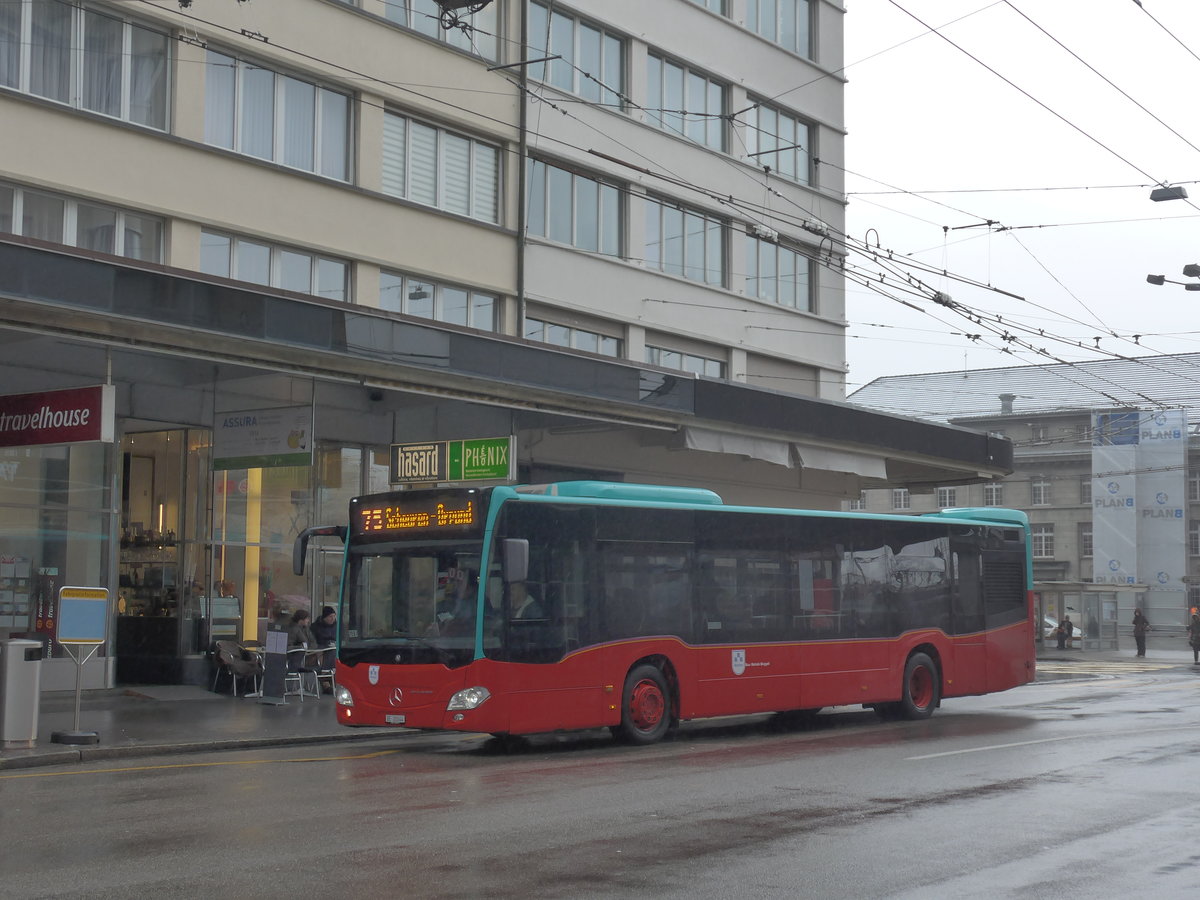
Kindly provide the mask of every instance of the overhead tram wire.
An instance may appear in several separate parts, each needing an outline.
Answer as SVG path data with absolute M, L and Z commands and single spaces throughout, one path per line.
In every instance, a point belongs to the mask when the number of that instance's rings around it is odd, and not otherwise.
M 370 80 L 425 99 L 435 103 L 451 106 L 456 109 L 462 109 L 458 105 L 390 81 L 332 62 L 297 49 L 276 43 L 272 43 L 272 46 L 311 61 L 321 63 L 366 80 Z M 171 11 L 190 19 L 202 22 L 208 26 L 244 38 L 248 38 L 244 31 L 235 29 L 206 20 L 180 10 L 171 10 Z M 726 205 L 724 197 L 711 190 L 681 182 L 679 184 L 704 193 L 716 201 Z M 507 126 L 509 123 L 484 114 L 474 110 L 464 110 L 474 115 L 488 121 Z M 557 143 L 579 150 L 585 149 L 566 142 L 542 136 L 544 139 L 553 140 Z M 840 231 L 825 223 L 821 223 L 829 229 L 831 241 L 833 238 L 833 234 Z M 798 207 L 809 217 L 816 217 L 812 211 Z M 162 8 L 148 0 L 140 0 L 140 1 L 161 10 Z M 784 197 L 776 191 L 772 192 L 791 204 L 790 198 Z M 851 249 L 849 236 L 843 245 Z M 870 284 L 871 289 L 878 291 L 879 287 L 874 284 Z M 387 108 L 380 104 L 370 104 L 385 109 Z M 987 285 L 980 285 L 986 289 L 995 290 Z M 650 173 L 658 177 L 664 177 L 657 173 Z M 876 252 L 881 248 L 873 248 L 872 252 Z M 749 204 L 742 204 L 743 207 L 749 207 Z M 747 214 L 743 208 L 742 215 Z
M 1100 78 L 1107 84 L 1186 144 L 1192 149 L 1200 153 L 1200 148 L 1150 110 L 1060 41 L 1016 6 L 1009 0 L 1002 0 L 1007 6 L 1023 18 L 1070 55 Z
M 1040 100 L 939 31 L 930 26 L 895 0 L 886 0 L 893 6 L 929 30 L 956 49 L 1003 81 L 1011 87 L 1090 141 L 1143 176 L 1159 184 L 1166 183 L 1152 175 Z M 1187 204 L 1200 211 L 1200 207 L 1185 199 Z

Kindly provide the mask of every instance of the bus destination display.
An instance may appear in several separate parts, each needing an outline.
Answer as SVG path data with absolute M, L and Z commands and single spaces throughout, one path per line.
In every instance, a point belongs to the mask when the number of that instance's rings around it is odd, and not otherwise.
M 482 529 L 482 515 L 478 495 L 461 493 L 449 494 L 438 494 L 366 498 L 368 502 L 358 506 L 353 517 L 354 532 L 361 535 L 426 536 L 442 533 L 458 536 L 476 533 Z

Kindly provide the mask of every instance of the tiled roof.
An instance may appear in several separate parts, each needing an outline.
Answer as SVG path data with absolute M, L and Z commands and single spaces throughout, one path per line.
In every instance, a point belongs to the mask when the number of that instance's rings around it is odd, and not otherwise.
M 848 396 L 850 402 L 895 414 L 942 421 L 966 417 L 1001 414 L 1001 394 L 1013 394 L 1013 414 L 1118 407 L 1146 409 L 1188 408 L 1190 421 L 1200 420 L 1200 353 L 1061 364 L 1053 364 L 881 377 Z

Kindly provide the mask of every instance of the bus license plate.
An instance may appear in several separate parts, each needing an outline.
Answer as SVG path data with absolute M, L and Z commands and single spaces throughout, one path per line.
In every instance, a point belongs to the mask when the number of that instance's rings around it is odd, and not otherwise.
M 388 724 L 395 724 L 400 725 L 405 724 L 406 718 L 404 714 L 389 714 L 385 716 L 385 722 Z

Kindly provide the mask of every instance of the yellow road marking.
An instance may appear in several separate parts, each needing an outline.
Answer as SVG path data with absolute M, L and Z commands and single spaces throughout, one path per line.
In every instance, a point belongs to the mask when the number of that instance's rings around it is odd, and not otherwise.
M 393 754 L 398 750 L 383 750 L 359 755 L 316 757 L 290 758 L 275 760 L 245 760 L 183 763 L 159 765 L 135 766 L 101 769 L 74 769 L 58 772 L 26 772 L 10 774 L 0 774 L 0 780 L 8 780 L 24 778 L 47 778 L 78 775 L 122 773 L 144 771 L 231 766 L 249 766 L 284 763 L 300 763 L 371 759 Z

